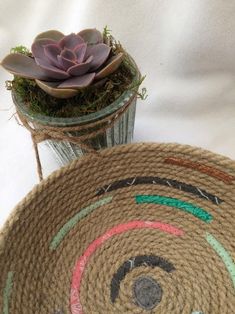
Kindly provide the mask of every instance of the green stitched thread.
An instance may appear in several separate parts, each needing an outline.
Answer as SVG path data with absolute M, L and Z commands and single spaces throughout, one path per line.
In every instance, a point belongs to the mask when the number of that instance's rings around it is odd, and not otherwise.
M 203 312 L 199 311 L 195 311 L 190 314 L 203 314 Z
M 143 203 L 151 203 L 160 204 L 168 206 L 177 208 L 189 213 L 190 213 L 196 217 L 208 223 L 209 222 L 213 219 L 212 215 L 207 212 L 203 209 L 192 204 L 175 198 L 168 197 L 157 195 L 138 195 L 135 197 L 138 204 Z
M 207 241 L 212 247 L 220 257 L 224 263 L 231 277 L 233 283 L 234 289 L 235 287 L 235 264 L 232 258 L 228 252 L 223 246 L 220 242 L 218 242 L 214 236 L 209 233 L 206 233 L 206 239 Z
M 3 293 L 3 314 L 9 314 L 9 301 L 12 290 L 13 282 L 13 277 L 14 273 L 11 271 L 12 272 L 8 272 L 6 283 Z
M 51 250 L 55 250 L 69 231 L 76 225 L 78 221 L 85 217 L 89 214 L 94 210 L 99 207 L 104 205 L 112 201 L 112 196 L 109 196 L 98 201 L 82 209 L 66 223 L 63 226 L 54 237 L 51 242 L 50 244 L 50 248 Z

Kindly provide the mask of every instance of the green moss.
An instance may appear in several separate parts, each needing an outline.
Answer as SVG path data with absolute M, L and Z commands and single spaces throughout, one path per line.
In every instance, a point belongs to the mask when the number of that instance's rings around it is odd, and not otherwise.
M 66 99 L 60 99 L 50 96 L 38 87 L 34 80 L 24 79 L 26 78 L 15 77 L 12 83 L 12 90 L 17 93 L 32 113 L 39 113 L 45 115 L 56 117 L 72 117 L 81 116 L 96 112 L 109 105 L 119 97 L 120 97 L 127 88 L 129 88 L 133 80 L 133 75 L 128 67 L 123 63 L 116 72 L 111 75 L 103 86 L 91 87 L 82 90 L 74 97 Z
M 106 25 L 103 30 L 103 34 L 104 38 L 109 38 L 111 35 L 112 30 L 107 27 L 109 26 Z
M 28 56 L 32 54 L 30 53 L 29 49 L 24 46 L 20 45 L 22 46 L 18 46 L 16 47 L 11 49 L 10 52 L 11 53 L 20 53 L 25 55 L 29 55 Z

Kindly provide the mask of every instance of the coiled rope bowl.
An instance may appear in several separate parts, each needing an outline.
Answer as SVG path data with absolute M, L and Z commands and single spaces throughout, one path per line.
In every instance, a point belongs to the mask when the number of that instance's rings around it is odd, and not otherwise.
M 204 150 L 187 146 L 171 144 L 132 144 L 102 151 L 100 155 L 89 155 L 54 173 L 35 188 L 15 209 L 1 232 L 0 239 L 0 312 L 4 314 L 125 314 L 149 313 L 174 314 L 231 314 L 235 312 L 235 163 L 229 159 Z

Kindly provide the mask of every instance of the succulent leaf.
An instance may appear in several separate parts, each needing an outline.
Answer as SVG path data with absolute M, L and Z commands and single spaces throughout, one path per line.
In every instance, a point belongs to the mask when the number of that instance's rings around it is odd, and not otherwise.
M 57 57 L 58 61 L 60 65 L 60 68 L 64 69 L 66 71 L 71 67 L 76 65 L 76 62 L 70 60 L 65 58 L 60 55 L 58 56 Z
M 82 43 L 84 44 L 81 44 L 77 46 L 74 48 L 74 52 L 76 55 L 77 59 L 77 63 L 82 63 L 84 60 L 87 48 L 87 43 Z
M 66 48 L 64 48 L 61 53 L 61 56 L 66 59 L 71 61 L 75 62 L 77 58 L 75 53 L 71 50 Z
M 35 62 L 33 58 L 27 56 L 22 54 L 18 54 L 14 53 L 16 54 L 10 54 L 5 57 L 1 63 L 1 64 L 6 70 L 15 75 L 26 78 L 33 79 L 47 80 L 49 77 Z
M 91 66 L 92 60 L 93 60 L 93 56 L 90 56 L 86 61 L 86 62 L 78 64 L 75 65 L 70 68 L 69 68 L 67 72 L 72 76 L 80 76 L 88 72 Z
M 84 43 L 84 41 L 82 37 L 73 33 L 72 34 L 65 36 L 59 41 L 59 46 L 63 49 L 65 48 L 73 50 L 77 45 Z
M 119 54 L 112 57 L 108 60 L 108 62 L 105 67 L 100 70 L 96 75 L 95 79 L 98 80 L 102 79 L 106 77 L 116 71 L 122 62 L 123 58 L 124 58 L 124 54 L 123 53 L 119 53 Z
M 107 59 L 110 53 L 111 49 L 111 48 L 106 45 L 102 43 L 97 45 L 89 46 L 88 45 L 87 50 L 85 58 L 91 56 L 95 57 L 94 58 L 92 62 L 90 70 L 93 71 L 99 68 Z
M 44 47 L 45 46 L 49 44 L 56 44 L 57 42 L 53 40 L 49 39 L 39 39 L 32 44 L 31 49 L 32 53 L 35 58 L 39 58 L 42 59 L 46 58 L 45 54 Z
M 58 67 L 60 66 L 60 62 L 59 64 L 57 57 L 61 52 L 61 48 L 56 44 L 48 44 L 47 46 L 46 44 L 44 48 L 45 56 L 48 58 L 52 65 Z
M 40 67 L 44 73 L 47 78 L 51 78 L 53 80 L 51 81 L 58 80 L 63 80 L 69 77 L 69 74 L 66 72 L 52 65 L 46 60 L 37 58 L 38 59 L 35 59 L 37 63 Z
M 57 41 L 58 41 L 65 36 L 64 34 L 56 30 L 48 30 L 50 31 L 43 32 L 37 35 L 35 39 L 33 40 L 36 41 L 40 39 L 51 39 Z
M 80 89 L 84 88 L 88 86 L 93 82 L 95 75 L 95 73 L 89 73 L 84 75 L 71 78 L 70 78 L 66 80 L 62 83 L 58 85 L 58 88 L 65 88 Z
M 61 88 L 59 89 L 57 88 L 58 84 L 58 82 L 48 82 L 37 80 L 36 81 L 37 85 L 48 94 L 54 97 L 58 98 L 62 98 L 64 99 L 69 98 L 74 96 L 79 92 L 75 89 L 65 89 Z
M 85 29 L 81 31 L 77 34 L 80 35 L 84 40 L 84 41 L 90 45 L 98 44 L 99 43 L 103 43 L 103 37 L 101 33 L 98 30 L 94 29 Z

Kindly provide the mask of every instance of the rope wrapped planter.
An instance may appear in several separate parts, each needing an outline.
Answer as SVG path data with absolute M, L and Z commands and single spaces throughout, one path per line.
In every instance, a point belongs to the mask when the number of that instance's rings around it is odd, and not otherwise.
M 97 121 L 82 125 L 80 125 L 65 127 L 48 126 L 38 122 L 39 121 L 33 122 L 29 120 L 18 109 L 17 114 L 19 119 L 25 128 L 30 132 L 34 147 L 38 174 L 40 181 L 43 179 L 42 167 L 39 154 L 38 148 L 38 144 L 46 140 L 61 141 L 67 142 L 71 144 L 78 145 L 82 149 L 87 152 L 94 153 L 98 153 L 95 147 L 88 144 L 88 141 L 95 138 L 100 135 L 105 133 L 108 129 L 112 128 L 117 121 L 131 108 L 129 107 L 134 105 L 134 112 L 137 97 L 137 93 L 133 93 L 128 99 L 128 101 L 124 102 L 122 107 L 113 113 Z M 129 142 L 132 138 L 127 138 L 124 142 Z M 133 125 L 131 126 L 132 132 L 133 132 Z M 79 136 L 77 132 L 81 132 Z M 130 133 L 132 137 L 133 133 Z
M 16 106 L 17 116 L 25 128 L 30 131 L 36 158 L 38 176 L 41 181 L 43 177 L 42 167 L 39 154 L 38 144 L 44 141 L 46 141 L 60 159 L 64 165 L 65 164 L 88 152 L 97 153 L 101 148 L 105 148 L 120 144 L 130 143 L 132 139 L 133 135 L 135 115 L 137 95 L 137 92 L 130 91 L 126 91 L 125 95 L 115 101 L 119 102 L 118 109 L 114 110 L 116 108 L 111 103 L 110 114 L 106 115 L 102 112 L 108 109 L 101 110 L 99 114 L 100 118 L 83 124 L 79 123 L 79 118 L 69 119 L 70 120 L 74 120 L 73 124 L 68 126 L 63 126 L 66 120 L 61 118 L 57 119 L 51 118 L 51 120 L 55 125 L 47 124 L 44 120 L 40 121 L 40 117 L 34 117 L 30 115 L 18 96 L 13 93 L 13 100 Z M 118 130 L 118 135 L 115 140 L 115 134 Z
M 12 98 L 16 108 L 17 116 L 24 127 L 30 131 L 36 158 L 38 175 L 41 182 L 43 178 L 42 165 L 40 159 L 38 144 L 45 141 L 54 153 L 61 164 L 65 165 L 89 152 L 97 153 L 99 150 L 112 147 L 116 145 L 131 143 L 133 137 L 137 97 L 144 99 L 147 97 L 145 87 L 140 93 L 138 90 L 145 77 L 142 77 L 138 67 L 133 58 L 123 50 L 119 43 L 116 44 L 125 56 L 125 62 L 132 75 L 132 81 L 120 95 L 112 102 L 108 105 L 94 112 L 85 115 L 68 117 L 56 117 L 31 111 L 29 104 L 23 100 L 13 87 L 12 82 L 6 81 L 7 89 L 12 90 Z M 116 42 L 113 37 L 111 41 Z
M 158 313 L 191 314 L 234 313 L 235 303 L 235 162 L 229 159 L 204 150 L 188 146 L 171 144 L 131 144 L 101 151 L 100 154 L 91 154 L 73 162 L 41 182 L 16 208 L 1 232 L 0 241 L 0 309 L 2 314 L 21 313 L 83 314 Z

